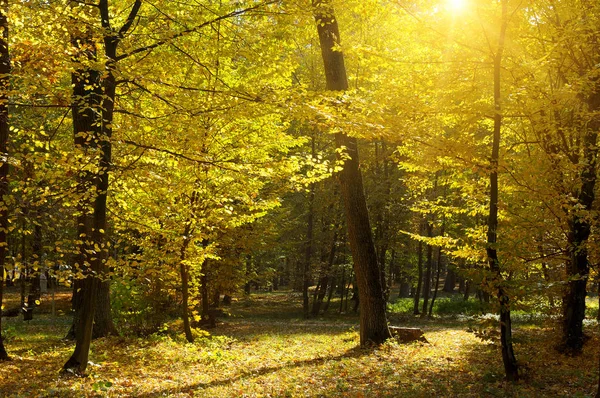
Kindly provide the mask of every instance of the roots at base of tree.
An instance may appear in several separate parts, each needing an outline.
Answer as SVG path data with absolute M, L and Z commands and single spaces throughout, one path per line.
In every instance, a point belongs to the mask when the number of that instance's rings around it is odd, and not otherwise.
M 74 377 L 83 378 L 88 377 L 88 374 L 80 371 L 80 363 L 72 358 L 70 358 L 60 371 L 60 375 L 64 377 Z
M 587 341 L 592 338 L 588 335 L 584 333 L 580 339 L 571 339 L 574 341 L 564 341 L 557 346 L 556 349 L 559 352 L 564 355 L 571 356 L 576 356 L 582 354 L 583 350 L 583 347 Z

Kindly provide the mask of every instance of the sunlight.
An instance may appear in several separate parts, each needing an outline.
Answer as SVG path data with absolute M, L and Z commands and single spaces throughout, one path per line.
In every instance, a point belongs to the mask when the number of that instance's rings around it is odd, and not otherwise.
M 468 0 L 446 0 L 446 5 L 448 10 L 454 13 L 461 13 L 466 9 Z

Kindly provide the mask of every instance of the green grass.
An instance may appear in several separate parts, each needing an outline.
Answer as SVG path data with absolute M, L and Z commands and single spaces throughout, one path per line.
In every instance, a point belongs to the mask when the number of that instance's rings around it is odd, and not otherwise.
M 481 303 L 477 300 L 472 298 L 466 301 L 458 295 L 447 297 L 437 297 L 433 309 L 433 315 L 442 316 L 453 316 L 464 315 L 471 316 L 480 314 L 489 307 L 485 303 Z M 414 302 L 413 298 L 402 298 L 388 305 L 388 311 L 393 314 L 408 315 L 413 314 Z M 422 309 L 423 305 L 423 301 L 421 298 L 419 305 L 419 309 Z

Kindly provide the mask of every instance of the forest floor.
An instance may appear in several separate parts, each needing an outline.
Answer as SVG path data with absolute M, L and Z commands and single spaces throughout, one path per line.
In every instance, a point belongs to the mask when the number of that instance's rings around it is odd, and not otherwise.
M 455 317 L 421 320 L 406 316 L 392 318 L 393 324 L 421 327 L 429 343 L 398 344 L 393 341 L 371 349 L 358 349 L 357 317 L 353 314 L 306 320 L 301 317 L 301 301 L 297 295 L 288 293 L 257 293 L 234 302 L 229 309 L 230 315 L 208 334 L 200 334 L 195 344 L 185 343 L 181 333 L 154 334 L 148 337 L 112 337 L 93 341 L 88 378 L 60 377 L 59 371 L 72 352 L 73 343 L 62 340 L 70 324 L 68 293 L 57 294 L 56 317 L 50 316 L 50 300 L 44 300 L 33 321 L 24 322 L 21 317 L 3 319 L 6 347 L 13 360 L 0 365 L 0 397 L 412 397 L 592 397 L 596 391 L 600 340 L 595 326 L 586 330 L 591 337 L 583 354 L 577 357 L 562 356 L 554 348 L 557 336 L 551 324 L 540 322 L 516 322 L 514 334 L 515 351 L 523 373 L 522 380 L 515 384 L 504 382 L 499 347 L 490 341 L 480 340 L 469 328 L 469 321 Z

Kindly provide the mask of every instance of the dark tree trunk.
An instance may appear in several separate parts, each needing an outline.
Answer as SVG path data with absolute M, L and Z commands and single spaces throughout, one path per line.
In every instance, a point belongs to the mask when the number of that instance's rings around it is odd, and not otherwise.
M 100 111 L 102 100 L 102 89 L 99 71 L 85 66 L 73 72 L 71 77 L 73 90 L 72 101 L 72 111 L 74 143 L 81 164 L 87 163 L 90 155 L 90 149 L 97 147 L 101 128 Z M 72 303 L 73 315 L 72 325 L 65 339 L 75 339 L 77 328 L 81 321 L 81 313 L 83 304 L 84 286 L 83 276 L 89 272 L 90 261 L 87 254 L 93 249 L 92 242 L 93 215 L 88 212 L 93 205 L 93 199 L 89 192 L 93 192 L 94 174 L 82 168 L 77 175 L 77 186 L 76 193 L 78 197 L 76 224 L 76 242 L 78 242 L 78 251 L 75 261 Z M 71 44 L 77 52 L 74 58 L 75 62 L 86 64 L 97 61 L 97 55 L 95 43 L 89 32 L 78 32 L 71 37 Z
M 598 153 L 597 143 L 598 133 L 600 129 L 600 117 L 596 115 L 588 125 L 584 134 L 583 163 L 580 178 L 582 184 L 577 197 L 577 203 L 580 209 L 574 210 L 569 223 L 569 259 L 567 263 L 567 271 L 568 283 L 563 299 L 563 343 L 565 350 L 577 353 L 581 352 L 584 343 L 583 322 L 585 315 L 587 288 L 590 267 L 588 257 L 587 243 L 591 232 L 591 225 L 587 214 L 581 215 L 581 211 L 591 211 L 595 196 L 595 187 L 597 175 Z M 587 99 L 589 111 L 596 112 L 600 111 L 600 79 L 596 78 L 594 90 Z
M 42 247 L 43 249 L 42 238 L 42 231 L 41 226 L 36 223 L 34 226 L 34 231 L 32 243 L 32 255 L 33 259 L 28 277 L 29 281 L 29 289 L 26 306 L 24 308 L 24 320 L 32 320 L 34 310 L 40 301 L 41 295 L 40 289 L 41 273 Z M 35 210 L 36 216 L 40 214 L 37 210 Z
M 313 303 L 312 314 L 314 316 L 318 316 L 320 312 L 331 278 L 330 274 L 332 269 L 335 258 L 337 242 L 337 226 L 335 226 L 336 231 L 334 233 L 330 250 L 328 254 L 326 266 L 321 272 L 321 277 L 319 283 L 319 287 L 316 291 L 316 298 Z
M 114 324 L 112 316 L 110 297 L 110 280 L 100 280 L 98 283 L 98 288 L 96 298 L 96 306 L 94 320 L 94 326 L 92 335 L 93 339 L 105 337 L 112 335 L 115 336 L 119 334 Z
M 453 293 L 455 292 L 456 282 L 456 274 L 452 268 L 448 267 L 447 274 L 446 272 L 446 277 L 443 289 L 443 291 L 449 293 Z
M 0 0 L 0 27 L 2 30 L 0 37 L 0 154 L 4 160 L 0 166 L 0 308 L 2 307 L 5 266 L 5 260 L 7 252 L 8 208 L 7 203 L 3 201 L 9 194 L 8 176 L 9 172 L 8 153 L 9 125 L 8 94 L 10 86 L 10 78 L 11 68 L 9 55 L 8 32 L 8 0 Z M 2 336 L 1 309 L 0 310 L 0 361 L 4 361 L 9 359 Z
M 416 289 L 414 295 L 414 307 L 413 311 L 414 315 L 420 314 L 419 308 L 420 302 L 420 296 L 422 288 L 423 274 L 423 252 L 422 247 L 423 245 L 421 241 L 419 241 L 417 250 L 418 252 L 418 277 Z
M 436 300 L 439 288 L 440 277 L 442 265 L 441 261 L 442 257 L 442 249 L 440 246 L 438 249 L 437 264 L 436 277 L 433 296 L 431 302 L 429 309 L 428 316 L 430 319 L 432 316 L 433 308 Z
M 314 211 L 315 189 L 315 184 L 313 183 L 310 187 L 308 199 L 307 230 L 304 251 L 305 251 L 303 271 L 302 275 L 303 285 L 302 291 L 303 293 L 303 312 L 304 318 L 309 318 L 310 316 L 309 294 L 310 276 L 310 270 L 312 254 L 314 225 Z M 311 140 L 311 151 L 313 158 L 315 155 L 315 138 L 313 133 Z
M 470 290 L 471 282 L 467 280 L 465 280 L 464 285 L 464 290 L 463 299 L 464 301 L 468 301 L 470 294 Z
M 339 287 L 340 285 L 340 304 L 339 313 L 342 313 L 344 309 L 344 303 L 345 283 L 345 269 L 342 269 L 341 281 Z
M 435 301 L 437 297 L 439 286 L 441 272 L 442 266 L 442 247 L 438 247 L 438 253 L 436 263 L 437 265 L 435 283 L 434 288 L 434 292 L 428 314 L 428 317 L 431 318 Z M 443 237 L 445 233 L 445 220 L 441 227 L 440 236 Z
M 391 336 L 387 325 L 386 308 L 376 253 L 373 241 L 359 163 L 357 140 L 342 133 L 336 133 L 336 144 L 338 148 L 345 147 L 349 158 L 345 160 L 343 168 L 338 177 L 341 185 L 341 194 L 344 199 L 348 236 L 352 253 L 357 284 L 360 296 L 360 344 L 365 345 L 371 342 L 377 344 L 382 343 Z M 340 45 L 340 34 L 333 8 L 328 0 L 313 0 L 316 21 L 327 84 L 327 89 L 333 91 L 347 91 L 348 85 L 343 53 L 333 49 Z
M 189 269 L 186 260 L 186 252 L 190 242 L 191 222 L 188 220 L 183 235 L 183 240 L 180 252 L 180 274 L 182 286 L 182 296 L 181 313 L 186 340 L 191 343 L 195 340 L 194 339 L 191 329 L 189 313 Z
M 215 289 L 212 295 L 211 305 L 209 305 L 213 308 L 218 308 L 220 304 L 220 300 L 221 294 L 219 290 L 217 289 Z M 274 290 L 277 290 L 275 288 L 274 286 Z
M 427 314 L 428 310 L 429 298 L 431 290 L 431 281 L 433 261 L 433 247 L 429 244 L 427 244 L 427 255 L 426 268 L 423 286 L 423 305 L 421 314 L 421 318 L 424 318 Z M 427 231 L 427 235 L 429 238 L 433 237 L 433 224 L 428 222 L 426 227 Z
M 494 276 L 500 310 L 500 322 L 502 355 L 506 378 L 510 381 L 515 381 L 519 380 L 518 365 L 513 351 L 512 338 L 512 330 L 510 310 L 510 299 L 503 285 L 504 281 L 502 276 L 496 247 L 497 241 L 498 215 L 498 174 L 500 139 L 502 123 L 501 74 L 502 59 L 504 48 L 504 44 L 508 20 L 507 0 L 502 0 L 502 19 L 498 45 L 494 60 L 494 103 L 495 107 L 491 162 L 490 185 L 490 205 L 488 222 L 487 245 L 487 253 L 489 266 Z
M 200 286 L 202 302 L 201 323 L 202 328 L 212 328 L 216 327 L 215 311 L 210 311 L 210 305 L 209 290 L 210 292 L 209 284 L 208 271 L 204 268 L 200 280 Z M 206 260 L 204 265 L 207 266 Z
M 327 300 L 323 308 L 323 313 L 327 313 L 328 310 L 333 296 L 333 294 L 336 288 L 335 282 L 336 282 L 335 278 L 330 285 L 328 292 L 328 295 Z
M 76 331 L 76 346 L 74 352 L 63 367 L 63 371 L 80 374 L 84 374 L 87 366 L 96 306 L 96 296 L 98 292 L 99 278 L 106 278 L 107 274 L 106 262 L 108 246 L 106 242 L 107 218 L 107 202 L 112 156 L 112 145 L 111 140 L 113 128 L 114 110 L 116 94 L 116 79 L 114 74 L 117 60 L 117 49 L 120 39 L 125 36 L 136 17 L 141 5 L 141 0 L 136 0 L 126 21 L 120 30 L 114 31 L 111 26 L 108 0 L 99 0 L 98 6 L 102 26 L 104 30 L 104 46 L 106 62 L 102 80 L 102 95 L 100 133 L 98 137 L 98 145 L 100 153 L 94 178 L 96 196 L 93 205 L 93 228 L 91 234 L 91 243 L 100 250 L 90 260 L 90 269 L 86 276 L 82 291 L 83 296 L 80 323 Z

